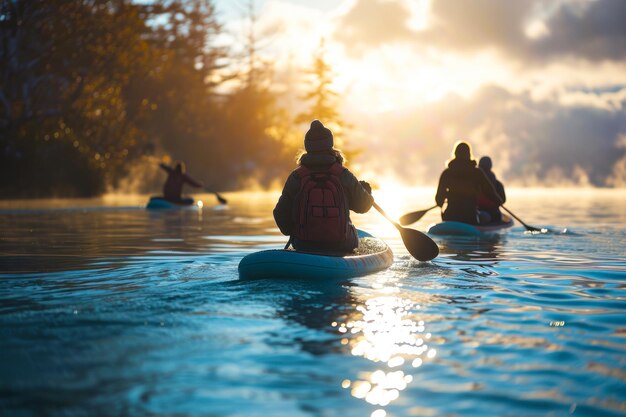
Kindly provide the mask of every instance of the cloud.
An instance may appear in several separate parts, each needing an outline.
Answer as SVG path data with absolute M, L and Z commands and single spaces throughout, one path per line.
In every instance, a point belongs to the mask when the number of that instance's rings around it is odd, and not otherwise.
M 403 0 L 357 0 L 349 11 L 339 20 L 335 38 L 347 46 L 352 54 L 391 43 L 409 43 L 418 48 L 433 48 L 460 53 L 473 53 L 486 50 L 497 50 L 501 55 L 525 64 L 536 64 L 541 61 L 550 62 L 563 57 L 594 61 L 599 60 L 626 61 L 626 0 L 563 1 L 547 0 L 504 1 L 500 0 L 474 0 L 470 2 L 462 2 L 446 0 L 432 0 L 428 28 L 424 30 L 413 30 L 408 23 L 412 19 L 411 10 Z
M 616 143 L 616 146 L 623 152 L 623 156 L 613 165 L 612 173 L 607 179 L 607 185 L 614 187 L 626 188 L 626 134 L 622 134 Z
M 454 143 L 460 139 L 468 140 L 473 146 L 476 157 L 490 155 L 494 161 L 494 170 L 509 183 L 524 184 L 573 182 L 599 186 L 620 184 L 623 161 L 626 153 L 620 138 L 626 135 L 626 121 L 624 115 L 626 87 L 621 92 L 622 100 L 618 107 L 575 104 L 568 106 L 561 105 L 559 96 L 536 102 L 528 92 L 515 94 L 496 86 L 486 86 L 468 100 L 452 94 L 436 103 L 407 110 L 401 115 L 396 114 L 381 115 L 378 119 L 356 124 L 359 129 L 365 127 L 368 134 L 363 136 L 360 143 L 366 151 L 363 158 L 372 172 L 383 172 L 390 165 L 395 168 L 398 176 L 413 185 L 434 184 L 451 152 Z M 378 157 L 366 159 L 370 153 Z M 615 93 L 607 93 L 613 96 L 607 100 L 614 100 Z
M 302 105 L 293 86 L 287 83 L 291 76 L 296 81 L 301 68 L 307 68 L 322 36 L 327 40 L 327 59 L 336 75 L 334 88 L 342 94 L 346 106 L 344 116 L 356 127 L 345 140 L 349 149 L 361 149 L 364 153 L 353 164 L 361 163 L 362 173 L 375 175 L 392 171 L 410 184 L 435 184 L 455 141 L 465 138 L 472 143 L 477 156 L 490 155 L 494 160 L 494 170 L 509 184 L 567 183 L 626 186 L 626 134 L 626 37 L 626 0 L 474 0 L 470 2 L 431 0 L 429 10 L 407 0 L 351 0 L 325 12 L 286 2 L 273 0 L 264 7 L 258 21 L 260 34 L 271 38 L 271 46 L 260 51 L 271 53 L 277 70 L 277 84 L 285 87 L 296 107 Z M 420 14 L 428 17 L 421 26 L 415 24 Z
M 457 2 L 446 0 L 434 0 L 431 8 L 432 25 L 422 37 L 430 42 L 452 48 L 464 50 L 471 49 L 481 49 L 495 47 L 507 51 L 511 49 L 519 50 L 526 41 L 524 30 L 524 23 L 536 6 L 537 0 L 519 1 L 481 0 L 474 0 L 470 2 Z
M 409 39 L 413 32 L 409 28 L 411 17 L 411 11 L 403 1 L 377 0 L 357 0 L 351 9 L 337 21 L 334 38 L 348 46 L 348 50 L 354 52 L 352 48 L 375 47 L 385 44 Z
M 546 22 L 549 34 L 531 43 L 531 49 L 533 53 L 545 57 L 569 56 L 591 60 L 609 60 L 624 61 L 626 57 L 626 1 L 620 0 L 597 0 L 589 3 L 587 8 L 581 12 L 564 3 L 553 16 Z

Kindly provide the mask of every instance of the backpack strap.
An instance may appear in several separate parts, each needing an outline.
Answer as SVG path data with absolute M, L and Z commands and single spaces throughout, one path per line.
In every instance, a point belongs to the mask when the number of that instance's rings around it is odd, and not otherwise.
M 340 176 L 346 168 L 344 166 L 337 162 L 336 162 L 330 167 L 329 172 L 332 174 L 338 177 L 340 177 Z
M 303 165 L 301 165 L 294 171 L 298 174 L 299 178 L 309 175 L 311 172 L 311 170 L 305 166 Z
M 334 162 L 330 167 L 327 172 L 329 172 L 334 175 L 339 176 L 346 168 L 338 162 Z M 303 165 L 301 165 L 294 171 L 298 174 L 298 178 L 301 179 L 313 173 L 311 169 Z M 324 171 L 319 172 L 323 173 Z
M 301 164 L 295 171 L 300 181 L 300 187 L 303 188 L 307 178 L 308 177 L 314 174 L 318 174 L 318 172 L 314 172 L 309 168 Z M 319 174 L 329 173 L 334 176 L 336 176 L 339 180 L 341 175 L 346 168 L 338 162 L 334 162 L 327 171 L 320 171 Z
M 295 171 L 297 175 L 300 182 L 300 188 L 302 188 L 306 179 L 312 172 L 311 170 L 303 165 L 300 165 Z

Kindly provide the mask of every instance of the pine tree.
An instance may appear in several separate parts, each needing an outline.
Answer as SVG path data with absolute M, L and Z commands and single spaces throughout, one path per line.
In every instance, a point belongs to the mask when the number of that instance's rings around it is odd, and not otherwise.
M 308 83 L 310 88 L 301 98 L 306 101 L 311 103 L 311 107 L 306 111 L 298 114 L 295 119 L 296 124 L 304 124 L 308 125 L 313 119 L 318 119 L 333 132 L 335 139 L 335 147 L 339 148 L 343 147 L 344 143 L 343 138 L 351 126 L 341 116 L 338 110 L 338 93 L 334 91 L 331 87 L 333 80 L 333 74 L 332 69 L 325 57 L 325 48 L 323 37 L 315 54 L 312 68 L 307 71 L 309 78 Z

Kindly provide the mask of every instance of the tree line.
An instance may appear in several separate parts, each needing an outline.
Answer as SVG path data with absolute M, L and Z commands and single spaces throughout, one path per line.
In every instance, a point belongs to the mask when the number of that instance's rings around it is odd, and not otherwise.
M 314 118 L 321 118 L 339 129 L 346 126 L 336 109 L 337 98 L 330 86 L 332 72 L 321 47 L 309 68 L 301 72 L 309 81 L 301 98 L 310 108 L 298 115 L 279 104 L 281 96 L 273 90 L 272 66 L 256 59 L 255 38 L 249 35 L 246 57 L 237 57 L 231 48 L 217 42 L 223 29 L 217 18 L 214 4 L 208 0 L 157 0 L 150 2 L 136 2 L 129 0 L 0 0 L 0 197 L 91 196 L 118 189 L 131 178 L 143 192 L 150 184 L 148 173 L 154 173 L 158 162 L 169 159 L 185 160 L 193 176 L 219 190 L 240 188 L 252 179 L 263 187 L 282 177 L 293 166 L 294 154 L 302 145 L 303 123 Z

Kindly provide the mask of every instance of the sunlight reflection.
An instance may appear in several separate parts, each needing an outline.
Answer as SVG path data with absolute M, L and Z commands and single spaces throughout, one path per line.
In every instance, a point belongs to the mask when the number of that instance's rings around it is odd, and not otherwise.
M 197 210 L 198 216 L 198 221 L 201 222 L 203 221 L 203 212 L 204 214 L 203 207 L 204 205 L 202 200 L 198 200 L 196 203 Z
M 355 307 L 360 316 L 341 324 L 333 322 L 338 331 L 345 334 L 348 330 L 355 336 L 347 341 L 351 348 L 352 355 L 363 357 L 374 362 L 382 362 L 384 367 L 373 372 L 362 374 L 359 380 L 351 381 L 346 379 L 342 383 L 342 388 L 351 388 L 351 394 L 373 405 L 386 406 L 399 398 L 400 394 L 413 379 L 413 375 L 408 375 L 400 368 L 409 363 L 414 368 L 421 366 L 425 357 L 431 359 L 435 357 L 437 351 L 428 347 L 424 341 L 430 339 L 430 333 L 424 334 L 425 324 L 423 320 L 413 320 L 414 311 L 421 308 L 413 301 L 386 294 L 368 300 L 362 305 Z M 374 412 L 378 415 L 387 415 L 383 409 Z
M 382 409 L 379 409 L 372 412 L 371 417 L 385 417 L 387 413 L 386 412 L 386 411 Z

